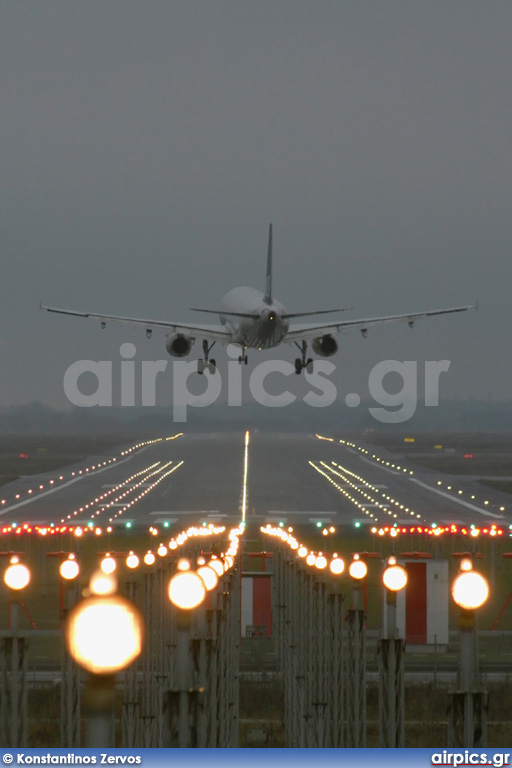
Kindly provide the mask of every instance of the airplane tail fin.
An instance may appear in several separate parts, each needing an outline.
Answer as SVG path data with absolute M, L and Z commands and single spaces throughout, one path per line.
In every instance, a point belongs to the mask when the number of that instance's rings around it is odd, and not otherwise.
M 264 301 L 268 304 L 272 304 L 273 299 L 272 294 L 272 222 L 269 226 L 269 232 L 268 247 L 267 260 L 266 283 L 266 293 L 264 297 Z

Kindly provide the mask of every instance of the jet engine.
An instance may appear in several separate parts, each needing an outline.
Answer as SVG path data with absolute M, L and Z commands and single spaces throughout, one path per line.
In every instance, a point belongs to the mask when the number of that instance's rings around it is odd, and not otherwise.
M 166 338 L 166 348 L 169 355 L 177 357 L 182 357 L 186 356 L 190 353 L 193 342 L 191 337 L 178 333 Z
M 326 357 L 334 355 L 338 348 L 338 344 L 335 338 L 329 334 L 312 339 L 312 347 L 315 353 L 320 356 Z

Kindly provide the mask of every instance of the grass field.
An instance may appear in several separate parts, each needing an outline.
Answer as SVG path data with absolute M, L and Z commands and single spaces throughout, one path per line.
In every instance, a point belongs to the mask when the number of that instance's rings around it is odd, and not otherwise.
M 25 475 L 32 475 L 49 471 L 84 460 L 88 455 L 101 454 L 119 445 L 132 440 L 131 436 L 119 434 L 111 437 L 99 436 L 45 436 L 5 435 L 0 437 L 0 486 Z
M 443 433 L 413 435 L 409 434 L 381 434 L 376 432 L 364 437 L 373 444 L 405 457 L 418 464 L 442 472 L 455 474 L 472 475 L 476 477 L 495 476 L 504 476 L 512 479 L 512 435 L 508 433 L 501 434 Z M 414 438 L 414 442 L 405 442 L 406 438 Z M 473 456 L 465 459 L 464 454 Z M 512 482 L 508 485 L 512 490 Z

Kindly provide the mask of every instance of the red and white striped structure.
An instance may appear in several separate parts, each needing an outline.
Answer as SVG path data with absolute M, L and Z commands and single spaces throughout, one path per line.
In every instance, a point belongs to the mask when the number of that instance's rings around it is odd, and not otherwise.
M 241 603 L 241 637 L 272 637 L 272 611 L 271 588 L 271 573 L 259 572 L 242 574 Z
M 396 616 L 398 636 L 410 644 L 426 645 L 431 644 L 444 645 L 448 644 L 449 592 L 448 565 L 447 560 L 424 560 L 416 559 L 401 559 L 396 562 L 407 570 L 408 581 L 406 588 L 397 594 L 397 605 Z M 386 610 L 383 614 L 384 627 L 386 631 Z

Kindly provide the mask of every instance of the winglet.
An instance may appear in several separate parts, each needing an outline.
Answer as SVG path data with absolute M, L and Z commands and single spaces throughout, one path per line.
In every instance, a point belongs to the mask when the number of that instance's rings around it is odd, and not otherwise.
M 272 222 L 269 226 L 269 233 L 268 246 L 267 261 L 266 284 L 266 293 L 264 297 L 264 301 L 268 304 L 272 304 L 272 236 Z

